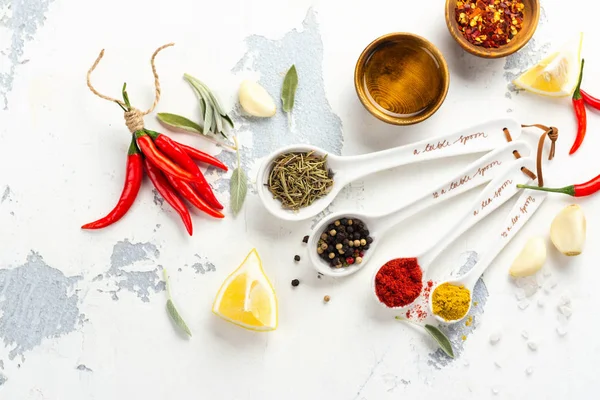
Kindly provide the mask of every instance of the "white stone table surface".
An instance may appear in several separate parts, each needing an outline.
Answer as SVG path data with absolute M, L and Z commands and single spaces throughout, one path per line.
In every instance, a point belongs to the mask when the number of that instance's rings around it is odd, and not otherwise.
M 600 96 L 598 3 L 587 0 L 542 0 L 542 17 L 536 34 L 527 47 L 507 59 L 485 60 L 464 53 L 451 38 L 445 25 L 443 0 L 361 2 L 302 0 L 150 1 L 0 0 L 0 400 L 154 399 L 488 399 L 597 399 L 599 344 L 598 336 L 600 196 L 579 200 L 588 218 L 588 245 L 582 256 L 568 260 L 550 246 L 540 289 L 521 304 L 506 271 L 529 236 L 548 235 L 551 218 L 573 199 L 553 195 L 493 264 L 475 290 L 474 325 L 454 327 L 449 333 L 458 357 L 452 362 L 440 354 L 431 338 L 393 319 L 372 301 L 369 282 L 375 266 L 435 239 L 478 194 L 475 190 L 407 221 L 383 241 L 366 270 L 345 279 L 318 278 L 300 240 L 318 220 L 292 223 L 278 221 L 266 213 L 252 187 L 241 214 L 234 218 L 229 209 L 229 173 L 206 172 L 226 208 L 226 220 L 217 221 L 195 214 L 195 236 L 187 237 L 176 214 L 144 183 L 136 204 L 118 224 L 99 232 L 81 232 L 80 225 L 109 211 L 120 194 L 129 139 L 120 108 L 92 95 L 85 85 L 85 73 L 102 47 L 107 51 L 93 78 L 98 89 L 116 97 L 126 81 L 132 102 L 141 109 L 151 105 L 153 90 L 149 59 L 155 48 L 170 41 L 177 43 L 156 58 L 164 94 L 156 111 L 180 113 L 199 120 L 197 99 L 181 77 L 185 71 L 208 83 L 232 112 L 242 149 L 242 162 L 253 182 L 260 159 L 280 146 L 300 142 L 318 145 L 335 154 L 361 154 L 413 142 L 499 116 L 511 116 L 523 123 L 542 123 L 560 128 L 557 156 L 546 172 L 549 185 L 564 185 L 584 181 L 599 173 L 600 113 L 588 111 L 589 133 L 578 154 L 567 157 L 576 126 L 569 99 L 550 99 L 517 92 L 508 84 L 516 75 L 580 31 L 585 32 L 583 53 L 587 64 L 584 87 Z M 380 122 L 365 111 L 354 92 L 353 77 L 355 62 L 363 48 L 376 37 L 394 31 L 414 32 L 431 40 L 446 56 L 451 76 L 450 90 L 442 108 L 428 121 L 412 127 L 394 127 Z M 253 333 L 224 322 L 211 313 L 212 301 L 223 280 L 255 246 L 258 250 L 279 298 L 279 329 L 270 333 Z M 471 156 L 386 171 L 355 183 L 343 191 L 328 211 L 386 209 L 415 197 L 476 158 Z M 236 89 L 243 78 L 256 78 L 277 100 L 283 75 L 292 63 L 298 67 L 300 81 L 291 125 L 281 111 L 270 121 L 245 120 L 236 110 Z M 433 273 L 438 279 L 463 265 L 471 265 L 511 206 L 511 202 L 464 236 L 446 252 Z M 167 316 L 162 268 L 168 268 L 175 299 L 194 334 L 188 341 L 177 332 Z M 192 135 L 168 134 L 210 152 L 233 166 L 234 155 Z M 557 306 L 568 299 L 573 316 L 561 322 Z M 146 127 L 164 130 L 152 115 L 146 118 Z M 533 142 L 538 132 L 529 130 L 523 135 Z M 490 336 L 499 332 L 502 339 L 491 346 Z M 296 289 L 289 284 L 295 277 L 302 282 Z M 537 344 L 537 351 L 529 350 L 528 341 Z

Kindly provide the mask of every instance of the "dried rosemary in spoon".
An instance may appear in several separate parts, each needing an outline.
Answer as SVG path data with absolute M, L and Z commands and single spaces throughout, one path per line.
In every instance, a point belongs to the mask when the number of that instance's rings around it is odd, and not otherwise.
M 275 198 L 281 201 L 284 209 L 298 210 L 301 208 L 309 206 L 316 200 L 326 195 L 331 189 L 333 185 L 333 172 L 327 168 L 327 156 L 320 156 L 312 152 L 287 153 L 280 156 L 274 160 L 272 169 L 270 173 L 268 182 L 266 185 Z

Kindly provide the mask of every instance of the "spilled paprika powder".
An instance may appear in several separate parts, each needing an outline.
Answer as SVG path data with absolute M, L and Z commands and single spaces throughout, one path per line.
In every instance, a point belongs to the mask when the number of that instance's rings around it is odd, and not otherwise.
M 411 304 L 420 294 L 423 288 L 422 277 L 422 271 L 418 263 L 417 258 L 398 258 L 390 261 L 382 266 L 376 275 L 375 280 L 375 291 L 377 296 L 382 303 L 390 308 L 401 307 Z

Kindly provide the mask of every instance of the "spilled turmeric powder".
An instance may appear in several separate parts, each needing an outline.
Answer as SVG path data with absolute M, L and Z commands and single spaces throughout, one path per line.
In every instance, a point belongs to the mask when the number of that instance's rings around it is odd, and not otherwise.
M 448 283 L 444 283 L 435 289 L 432 295 L 432 307 L 434 313 L 447 321 L 453 321 L 462 319 L 468 312 L 471 300 L 470 291 L 463 286 L 459 286 Z

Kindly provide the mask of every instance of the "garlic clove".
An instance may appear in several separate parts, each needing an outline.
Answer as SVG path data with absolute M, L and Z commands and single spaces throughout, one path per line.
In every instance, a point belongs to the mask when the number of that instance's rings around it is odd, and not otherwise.
M 550 235 L 553 243 L 560 252 L 567 256 L 576 256 L 582 253 L 586 238 L 586 220 L 583 211 L 579 205 L 569 205 L 558 213 L 552 222 Z
M 539 271 L 543 266 L 547 257 L 547 251 L 545 242 L 542 237 L 531 237 L 526 243 L 522 250 L 516 258 L 509 270 L 509 274 L 514 277 L 524 277 L 532 275 Z
M 259 117 L 270 117 L 276 114 L 276 106 L 274 100 L 262 86 L 256 82 L 250 80 L 246 80 L 241 83 L 239 91 L 239 101 L 245 112 L 252 116 Z

